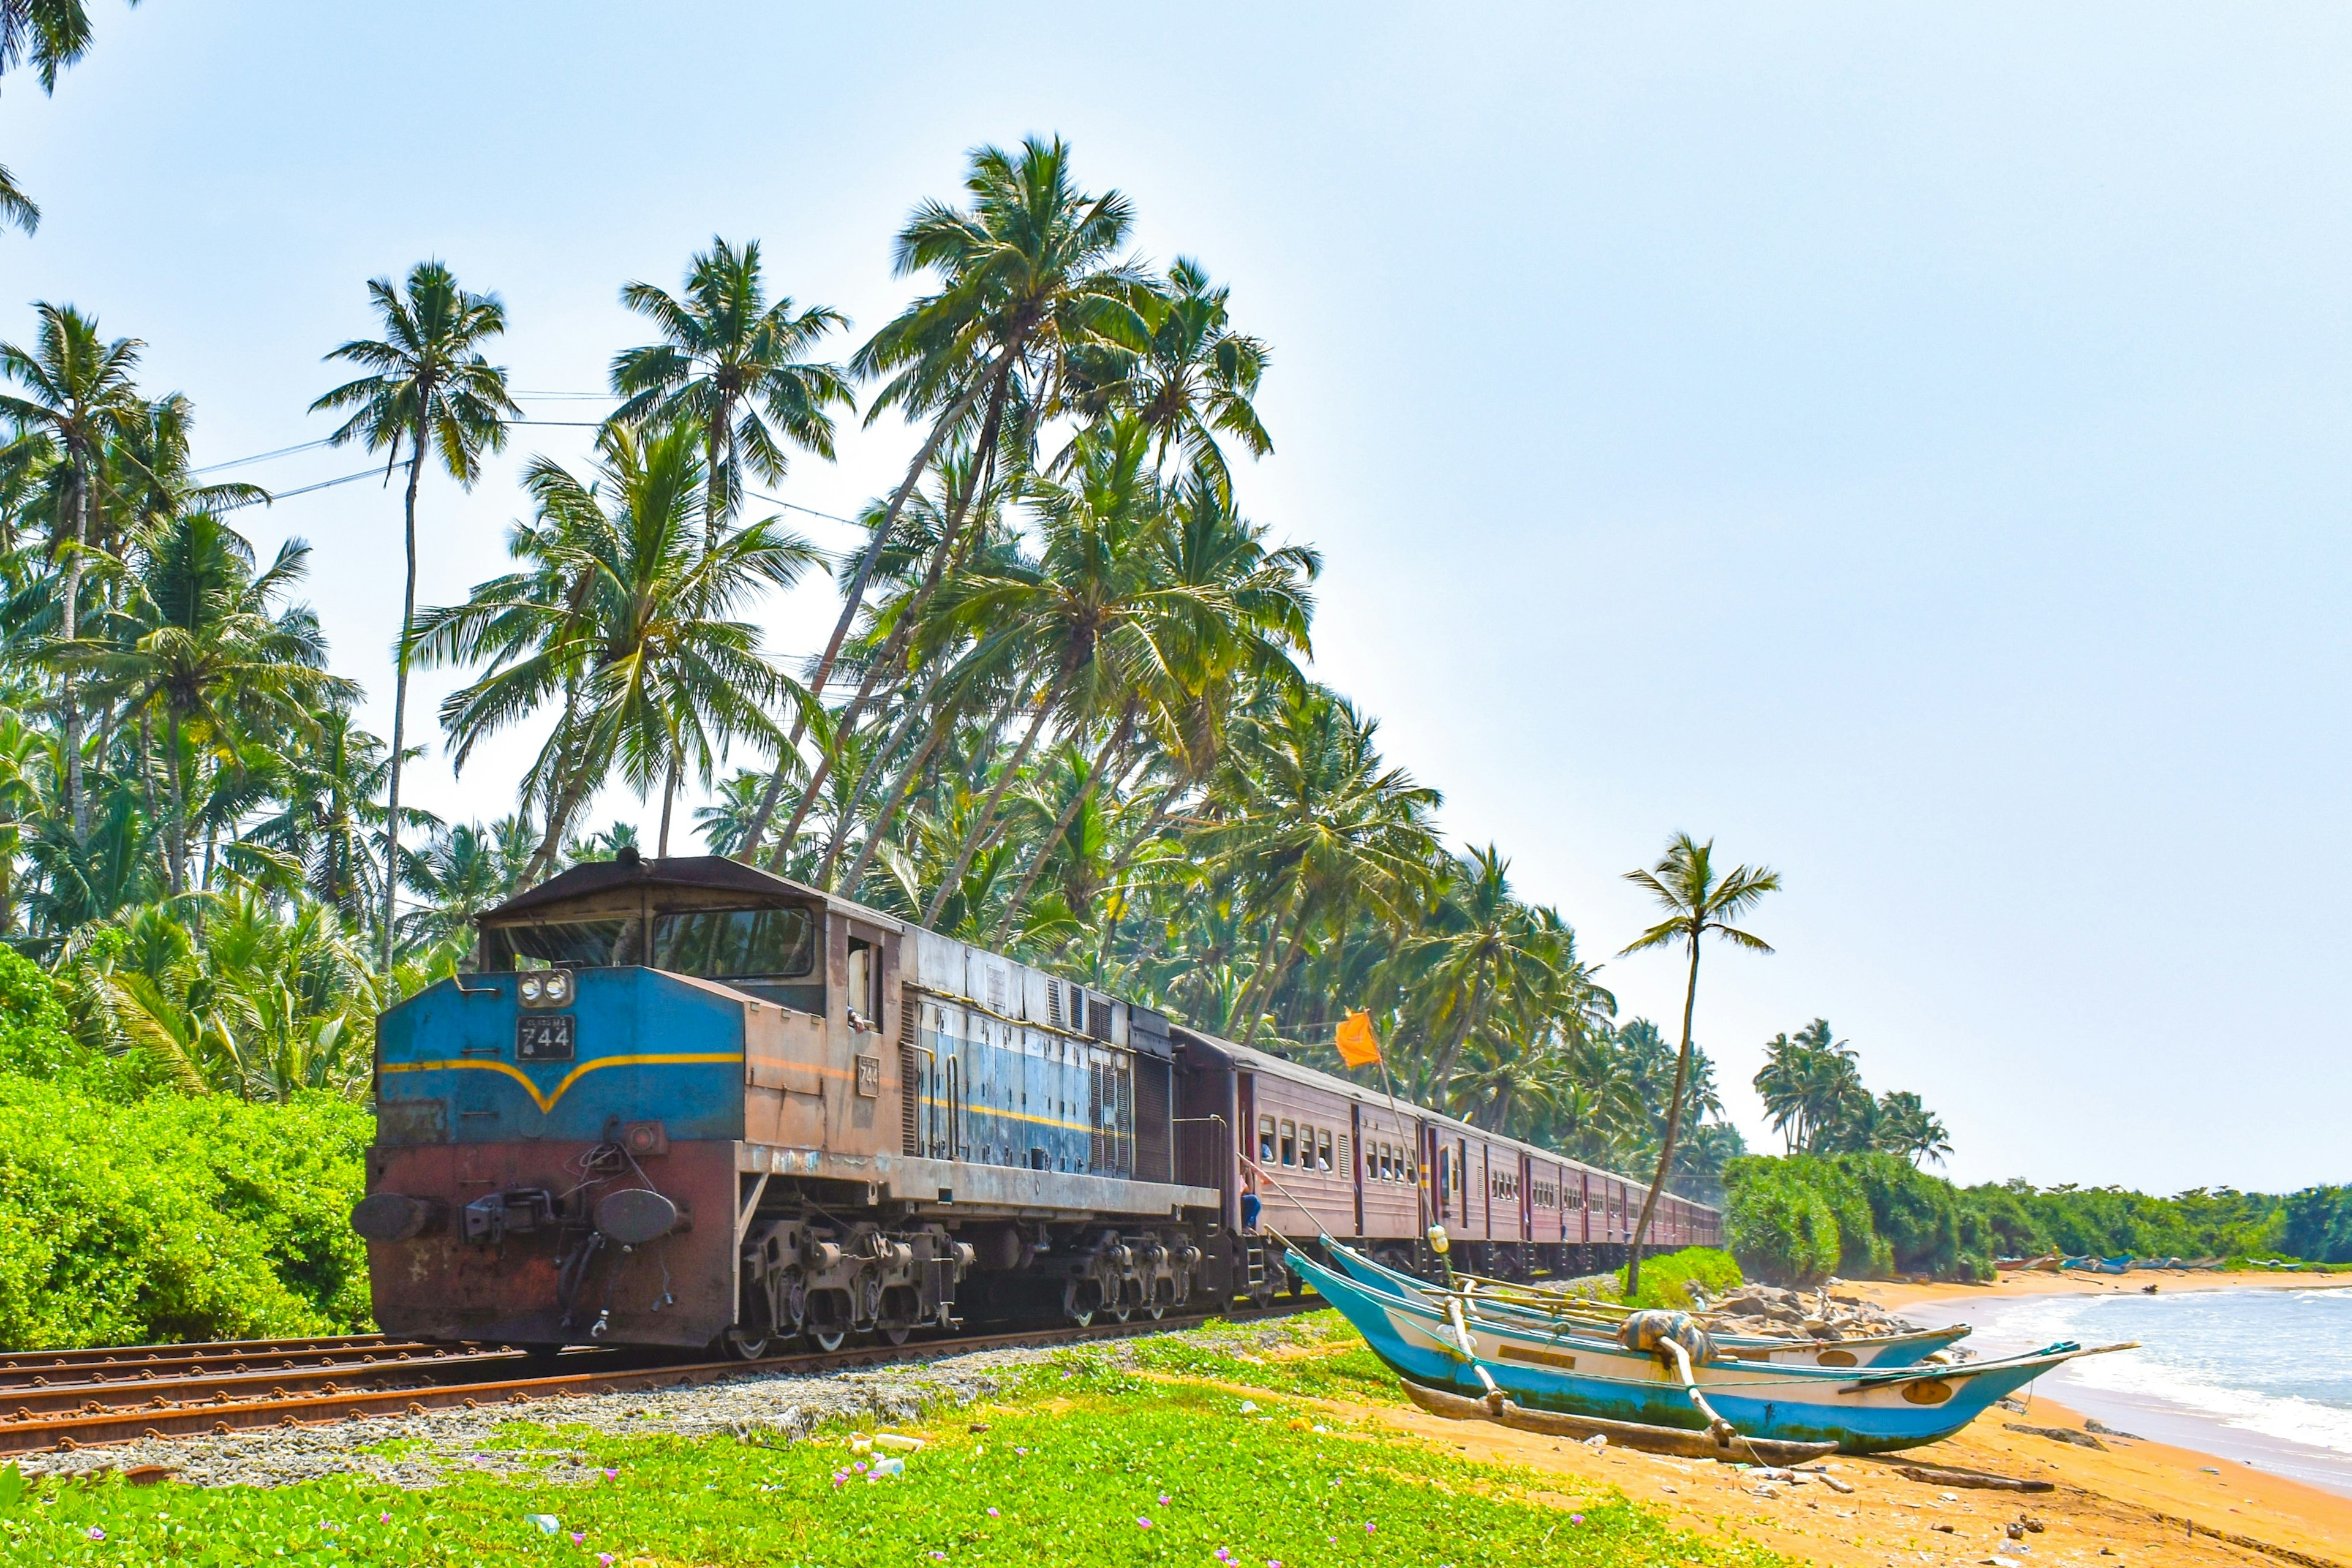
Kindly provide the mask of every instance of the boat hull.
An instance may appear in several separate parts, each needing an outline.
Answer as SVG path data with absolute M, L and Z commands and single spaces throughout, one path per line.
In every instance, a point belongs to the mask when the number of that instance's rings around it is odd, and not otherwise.
M 1901 1334 L 1827 1342 L 1783 1340 L 1759 1336 L 1710 1332 L 1710 1337 L 1726 1353 L 1741 1361 L 1804 1365 L 1892 1367 L 1917 1365 L 1924 1358 L 1958 1342 L 1971 1331 L 1967 1324 Z M 1442 1299 L 1425 1281 L 1387 1268 L 1338 1243 L 1326 1241 L 1326 1248 L 1337 1268 L 1356 1282 L 1372 1290 L 1435 1304 Z M 1539 1327 L 1553 1321 L 1553 1316 L 1542 1309 L 1497 1299 L 1478 1300 L 1478 1314 L 1517 1325 Z M 1606 1331 L 1594 1326 L 1591 1331 L 1605 1338 Z
M 1339 1272 L 1296 1255 L 1290 1261 L 1359 1330 L 1376 1354 L 1402 1378 L 1426 1388 L 1475 1398 L 1486 1393 L 1481 1369 L 1509 1399 L 1526 1408 L 1694 1431 L 1708 1425 L 1679 1379 L 1654 1356 L 1589 1338 L 1509 1329 L 1490 1321 L 1465 1319 L 1458 1330 L 1441 1310 L 1360 1286 Z M 1994 1403 L 2074 1352 L 2070 1350 L 1959 1366 L 1883 1370 L 1715 1362 L 1693 1369 L 1708 1404 L 1744 1435 L 1786 1441 L 1833 1443 L 1849 1454 L 1887 1451 L 1934 1442 L 1957 1431 Z

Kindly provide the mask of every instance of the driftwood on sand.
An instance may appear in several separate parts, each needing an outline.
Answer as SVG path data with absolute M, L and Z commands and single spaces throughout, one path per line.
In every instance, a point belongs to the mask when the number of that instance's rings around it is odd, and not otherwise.
M 2034 1493 L 2049 1492 L 2054 1490 L 2054 1484 L 2046 1480 L 2017 1479 L 1962 1468 L 1916 1464 L 1903 1464 L 1894 1467 L 1897 1473 L 1910 1479 L 1925 1483 L 1975 1489 Z

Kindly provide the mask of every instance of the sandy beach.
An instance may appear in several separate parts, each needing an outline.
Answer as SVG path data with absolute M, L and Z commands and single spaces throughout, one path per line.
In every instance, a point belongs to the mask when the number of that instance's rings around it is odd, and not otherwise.
M 1827 1474 L 1853 1489 L 1842 1491 L 1813 1479 L 1800 1486 L 1757 1482 L 1733 1468 L 1580 1445 L 1486 1425 L 1448 1422 L 1416 1410 L 1352 1406 L 1349 1411 L 1475 1455 L 1561 1474 L 1565 1494 L 1579 1484 L 1613 1486 L 1704 1532 L 1737 1534 L 1798 1558 L 1843 1565 L 2064 1563 L 2092 1568 L 2105 1560 L 2161 1564 L 2243 1563 L 2352 1564 L 2352 1499 L 2191 1449 L 2116 1436 L 2100 1437 L 2105 1451 L 2007 1428 L 2010 1423 L 2082 1431 L 2081 1415 L 2040 1395 L 2023 1415 L 1996 1408 L 1953 1438 L 1892 1457 L 1832 1460 Z M 2137 1275 L 2115 1279 L 2021 1275 L 1991 1287 L 1885 1285 L 1841 1287 L 1895 1308 L 1960 1293 L 1973 1299 L 2139 1289 L 2150 1281 L 2168 1290 L 2311 1287 L 2311 1278 Z M 2022 1494 L 1918 1482 L 1896 1473 L 1898 1464 L 1943 1466 L 2053 1483 L 2051 1492 Z M 2008 1527 L 2025 1521 L 2042 1526 L 2012 1540 Z

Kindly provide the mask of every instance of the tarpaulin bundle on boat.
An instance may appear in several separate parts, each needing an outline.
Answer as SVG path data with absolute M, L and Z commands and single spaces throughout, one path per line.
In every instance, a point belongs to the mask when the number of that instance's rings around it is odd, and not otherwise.
M 1689 1314 L 1677 1310 L 1651 1309 L 1637 1311 L 1626 1318 L 1617 1330 L 1616 1340 L 1626 1349 L 1660 1354 L 1662 1361 L 1668 1360 L 1664 1347 L 1670 1342 L 1680 1345 L 1694 1365 L 1716 1360 L 1717 1349 L 1708 1334 Z

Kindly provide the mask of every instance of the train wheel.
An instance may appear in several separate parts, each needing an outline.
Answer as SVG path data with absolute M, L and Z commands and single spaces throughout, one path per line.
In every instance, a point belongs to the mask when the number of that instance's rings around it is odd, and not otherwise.
M 754 1361 L 761 1358 L 767 1352 L 769 1342 L 765 1334 L 754 1334 L 739 1328 L 730 1328 L 721 1337 L 722 1345 L 728 1354 L 743 1361 Z
M 1097 1309 L 1091 1305 L 1081 1309 L 1079 1302 L 1086 1298 L 1080 1289 L 1080 1281 L 1074 1279 L 1066 1284 L 1064 1296 L 1063 1315 L 1066 1321 L 1073 1326 L 1082 1328 L 1092 1325 Z
M 1155 1299 L 1146 1310 L 1150 1319 L 1155 1321 L 1164 1320 L 1168 1310 L 1168 1303 Z
M 895 1324 L 883 1326 L 879 1331 L 882 1339 L 894 1347 L 904 1345 L 910 1336 L 911 1325 Z
M 845 1342 L 847 1331 L 839 1327 L 818 1328 L 813 1327 L 806 1331 L 809 1341 L 820 1352 L 829 1353 L 839 1350 Z

